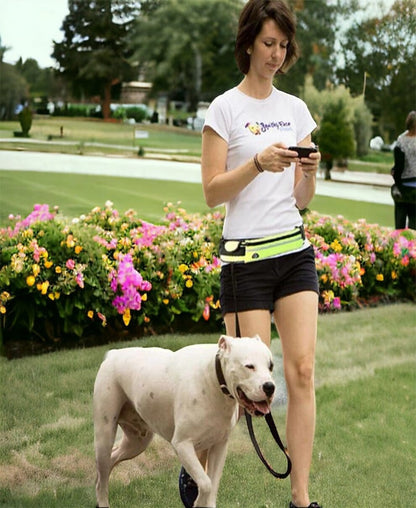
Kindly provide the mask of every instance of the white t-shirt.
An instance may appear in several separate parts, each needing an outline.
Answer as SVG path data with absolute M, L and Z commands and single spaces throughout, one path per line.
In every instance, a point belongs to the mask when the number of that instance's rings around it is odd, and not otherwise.
M 256 99 L 246 95 L 235 87 L 216 98 L 211 104 L 207 112 L 204 127 L 209 126 L 228 143 L 227 171 L 233 170 L 273 143 L 282 142 L 288 146 L 295 145 L 312 132 L 316 125 L 305 103 L 298 98 L 273 88 L 269 97 L 263 100 Z M 232 200 L 226 203 L 226 214 L 223 231 L 223 236 L 228 239 L 258 238 L 287 231 L 302 224 L 302 219 L 293 198 L 295 163 L 281 173 L 264 172 L 260 174 Z

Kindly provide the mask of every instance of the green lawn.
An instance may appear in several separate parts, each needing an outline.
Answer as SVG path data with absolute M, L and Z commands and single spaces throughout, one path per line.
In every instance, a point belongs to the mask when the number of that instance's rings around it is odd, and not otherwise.
M 30 144 L 32 150 L 62 153 L 104 154 L 113 153 L 130 155 L 137 153 L 140 145 L 148 152 L 162 150 L 168 150 L 172 153 L 176 153 L 197 156 L 201 156 L 201 134 L 187 129 L 150 124 L 131 125 L 123 123 L 106 122 L 96 119 L 35 116 L 30 133 L 31 141 L 40 141 L 36 144 Z M 370 150 L 368 154 L 358 160 L 349 160 L 349 169 L 355 171 L 389 173 L 393 163 L 393 156 L 391 152 L 382 152 Z M 23 139 L 13 138 L 13 132 L 21 130 L 18 121 L 0 122 L 0 138 L 7 140 L 0 143 L 0 149 L 24 149 L 28 146 Z M 135 130 L 146 130 L 150 136 L 145 139 L 135 139 Z M 60 137 L 61 127 L 63 128 L 63 138 Z M 53 142 L 47 142 L 51 135 Z
M 174 152 L 190 155 L 201 155 L 201 137 L 200 133 L 185 129 L 155 125 L 132 125 L 118 122 L 114 123 L 93 119 L 61 118 L 35 117 L 30 133 L 31 142 L 38 140 L 42 143 L 28 145 L 39 151 L 49 151 L 67 153 L 118 153 L 137 153 L 138 147 L 143 146 L 147 151 L 164 150 L 168 149 Z M 0 138 L 12 140 L 14 131 L 20 131 L 20 126 L 18 122 L 0 122 Z M 0 144 L 0 148 L 7 149 L 27 148 L 28 144 L 16 138 L 11 142 L 4 141 Z M 141 139 L 135 138 L 135 130 L 147 131 L 149 138 Z M 88 146 L 92 144 L 110 145 L 106 148 L 101 146 Z M 53 143 L 45 143 L 51 135 Z M 61 126 L 63 130 L 63 138 L 59 137 Z
M 76 217 L 89 211 L 96 206 L 103 206 L 107 200 L 111 200 L 120 212 L 133 208 L 146 220 L 158 222 L 163 214 L 163 207 L 166 202 L 182 202 L 182 206 L 189 212 L 204 212 L 208 210 L 204 200 L 201 185 L 189 183 L 128 178 L 69 174 L 5 171 L 0 171 L 1 200 L 0 205 L 0 225 L 4 225 L 10 213 L 25 216 L 32 210 L 35 203 L 46 203 L 52 206 L 58 205 L 62 213 L 70 217 Z M 377 223 L 384 226 L 394 226 L 392 206 L 368 203 L 316 195 L 309 208 L 325 214 L 342 215 L 353 221 L 364 217 L 369 223 Z
M 415 393 L 416 380 L 414 334 L 416 321 L 415 308 L 413 304 L 400 304 L 346 313 L 320 315 L 316 367 L 317 401 L 317 427 L 311 478 L 311 496 L 321 502 L 325 508 L 409 507 L 414 505 L 416 490 L 414 479 L 416 450 L 415 420 L 416 416 Z M 74 508 L 94 506 L 94 482 L 95 474 L 91 406 L 94 377 L 105 352 L 110 346 L 101 346 L 9 361 L 0 357 L 0 505 L 9 508 Z M 110 482 L 110 498 L 113 508 L 128 506 L 181 508 L 176 482 L 180 466 L 170 446 L 157 438 L 143 456 L 119 465 L 113 472 Z M 288 506 L 290 497 L 289 480 L 275 480 L 261 464 L 252 447 L 243 420 L 233 431 L 218 500 L 218 508 L 283 508 Z M 176 349 L 190 343 L 216 342 L 219 334 L 190 336 L 158 336 L 112 346 L 159 346 Z M 284 466 L 282 455 L 274 444 L 263 420 L 256 420 L 256 432 L 267 459 L 280 471 Z M 275 420 L 284 441 L 285 407 L 274 408 Z M 280 342 L 275 338 L 271 348 L 280 357 Z

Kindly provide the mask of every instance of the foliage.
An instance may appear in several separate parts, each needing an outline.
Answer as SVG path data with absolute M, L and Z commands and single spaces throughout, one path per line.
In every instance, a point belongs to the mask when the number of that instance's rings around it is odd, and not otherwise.
M 23 136 L 28 137 L 32 124 L 32 116 L 33 118 L 32 112 L 29 106 L 25 106 L 19 113 L 18 116 L 19 122 L 21 126 Z
M 134 119 L 136 123 L 140 123 L 144 120 L 148 119 L 148 113 L 146 107 L 135 106 L 127 107 L 123 106 L 119 106 L 114 110 L 113 115 L 114 118 L 124 119 L 128 118 L 129 119 Z
M 134 59 L 138 59 L 146 74 L 153 83 L 153 92 L 168 90 L 171 99 L 187 101 L 189 111 L 196 111 L 198 102 L 204 96 L 208 95 L 210 99 L 237 81 L 239 73 L 234 60 L 234 34 L 237 23 L 237 17 L 242 4 L 233 0 L 212 0 L 208 2 L 201 0 L 190 0 L 186 2 L 178 2 L 173 0 L 163 2 L 149 14 L 143 13 L 139 16 L 132 34 L 131 42 L 135 49 Z
M 326 105 L 320 128 L 317 134 L 317 138 L 322 156 L 323 160 L 326 164 L 327 173 L 326 174 L 326 179 L 330 179 L 329 171 L 332 167 L 333 159 L 346 159 L 355 153 L 354 131 L 352 125 L 348 120 L 348 106 L 341 98 L 336 102 L 331 102 Z
M 34 58 L 29 58 L 24 61 L 21 57 L 16 63 L 15 68 L 26 80 L 29 86 L 31 99 L 42 98 L 45 103 L 47 103 L 48 98 L 53 97 L 62 96 L 62 84 L 56 76 L 54 71 L 51 67 L 43 69 L 39 67 L 38 63 Z
M 293 68 L 284 76 L 278 76 L 278 87 L 290 93 L 299 94 L 303 86 L 305 76 L 308 75 L 312 77 L 314 85 L 320 90 L 324 89 L 333 76 L 336 64 L 334 47 L 337 32 L 336 30 L 339 8 L 335 3 L 330 3 L 325 0 L 306 1 L 290 0 L 289 3 L 295 12 L 297 20 L 297 28 L 296 37 L 300 50 L 300 58 Z
M 338 124 L 337 129 L 342 125 L 348 124 L 348 137 L 341 140 L 344 142 L 349 142 L 352 128 L 357 151 L 357 155 L 361 156 L 367 154 L 371 135 L 372 116 L 367 106 L 365 105 L 363 96 L 352 97 L 348 89 L 344 85 L 334 86 L 328 86 L 323 90 L 319 91 L 314 85 L 311 76 L 306 76 L 303 93 L 303 97 L 307 104 L 318 125 L 318 129 L 314 136 L 318 139 L 321 135 L 319 128 L 322 126 L 325 115 L 328 116 L 328 111 L 333 111 L 331 114 L 339 115 Z M 329 128 L 331 136 L 329 140 L 325 139 L 323 145 L 319 139 L 321 151 L 325 146 L 326 142 L 331 145 L 331 154 L 333 154 L 333 158 L 346 157 L 340 153 L 333 152 L 334 148 L 339 150 L 340 140 L 336 138 L 342 136 L 330 125 L 325 125 L 325 131 Z M 343 110 L 338 112 L 337 108 L 342 104 Z
M 10 120 L 14 118 L 16 106 L 21 103 L 24 99 L 28 97 L 28 85 L 26 81 L 16 70 L 13 66 L 0 61 L 0 120 Z
M 379 11 L 372 9 L 370 15 L 363 19 L 355 18 L 341 41 L 341 51 L 344 62 L 337 71 L 338 78 L 350 89 L 353 95 L 361 94 L 365 82 L 365 98 L 373 114 L 380 121 L 381 134 L 395 133 L 396 137 L 403 129 L 404 120 L 410 110 L 414 109 L 414 99 L 416 92 L 416 83 L 414 77 L 414 64 L 416 57 L 416 8 L 414 0 L 396 0 L 391 9 L 383 15 Z
M 101 99 L 104 118 L 108 118 L 110 114 L 111 91 L 114 85 L 118 84 L 123 80 L 130 80 L 135 76 L 133 67 L 127 62 L 131 54 L 127 41 L 128 32 L 137 11 L 136 1 L 130 0 L 96 0 L 92 2 L 86 2 L 82 0 L 68 0 L 69 13 L 63 21 L 62 30 L 65 34 L 62 42 L 54 42 L 53 56 L 59 64 L 60 72 L 71 84 L 75 95 L 79 97 L 98 95 Z
M 192 322 L 207 330 L 217 327 L 220 319 L 219 302 L 219 261 L 215 253 L 221 233 L 223 215 L 219 212 L 205 214 L 188 214 L 180 207 L 167 204 L 162 224 L 156 225 L 139 219 L 132 209 L 120 215 L 108 201 L 104 209 L 96 207 L 88 214 L 70 222 L 46 205 L 36 205 L 33 212 L 23 220 L 10 217 L 10 227 L 0 230 L 1 249 L 0 258 L 0 303 L 1 327 L 4 339 L 35 336 L 55 341 L 103 333 L 152 333 L 175 329 L 189 329 Z M 353 224 L 340 217 L 336 219 L 310 212 L 305 218 L 309 238 L 315 249 L 318 273 L 321 286 L 320 307 L 322 312 L 354 307 L 374 299 L 384 298 L 416 300 L 415 282 L 416 268 L 416 234 L 410 230 L 396 231 L 361 222 Z

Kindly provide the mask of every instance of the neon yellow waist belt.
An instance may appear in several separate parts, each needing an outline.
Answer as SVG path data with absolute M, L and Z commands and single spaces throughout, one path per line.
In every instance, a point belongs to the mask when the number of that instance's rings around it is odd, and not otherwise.
M 305 239 L 305 235 L 303 225 L 292 230 L 276 235 L 269 236 L 256 239 L 242 240 L 229 240 L 222 238 L 220 244 L 219 252 L 221 261 L 229 263 L 238 262 L 247 263 L 269 258 L 291 252 L 299 249 L 303 246 Z

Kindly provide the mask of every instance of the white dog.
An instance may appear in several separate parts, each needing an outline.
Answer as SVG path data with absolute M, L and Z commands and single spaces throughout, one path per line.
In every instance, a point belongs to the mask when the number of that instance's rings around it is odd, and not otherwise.
M 217 344 L 194 345 L 183 348 L 175 352 L 160 348 L 128 348 L 109 351 L 98 372 L 94 389 L 94 421 L 97 476 L 96 487 L 97 507 L 108 507 L 108 485 L 110 472 L 115 465 L 121 461 L 134 458 L 145 450 L 156 433 L 172 444 L 183 466 L 197 484 L 199 492 L 194 507 L 215 507 L 218 488 L 225 460 L 229 435 L 238 420 L 238 405 L 255 415 L 268 414 L 275 389 L 272 374 L 273 365 L 271 352 L 259 338 L 233 338 L 223 335 Z M 123 431 L 123 436 L 118 446 L 113 447 L 118 424 Z M 208 456 L 207 472 L 202 466 L 198 456 L 204 453 Z

